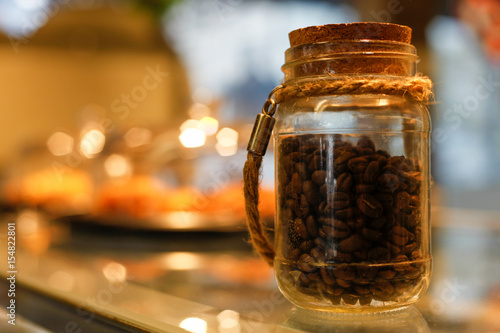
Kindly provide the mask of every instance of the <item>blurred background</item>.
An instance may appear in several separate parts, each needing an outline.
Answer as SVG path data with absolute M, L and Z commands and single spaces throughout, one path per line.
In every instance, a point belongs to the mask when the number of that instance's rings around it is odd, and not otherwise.
M 500 29 L 498 1 L 451 0 L 431 1 L 273 1 L 107 0 L 5 0 L 0 5 L 0 66 L 2 98 L 0 104 L 2 110 L 0 160 L 4 202 L 35 204 L 60 210 L 83 212 L 133 210 L 133 206 L 120 207 L 121 197 L 134 193 L 129 199 L 152 213 L 176 211 L 175 205 L 193 204 L 159 199 L 159 192 L 168 197 L 175 191 L 178 201 L 199 199 L 192 210 L 202 210 L 209 200 L 225 194 L 238 195 L 241 165 L 249 128 L 268 93 L 282 78 L 281 67 L 288 44 L 287 33 L 294 29 L 310 25 L 359 21 L 381 21 L 409 25 L 413 30 L 413 42 L 421 59 L 419 70 L 432 78 L 435 84 L 435 102 L 432 106 L 433 126 L 433 176 L 436 202 L 449 206 L 495 210 L 500 210 L 500 173 L 497 168 L 500 162 Z M 272 191 L 272 165 L 266 162 L 264 190 Z M 232 170 L 220 169 L 223 164 Z
M 264 287 L 273 283 L 266 266 L 251 256 L 246 240 L 241 180 L 249 133 L 267 95 L 280 81 L 289 31 L 311 25 L 363 21 L 391 22 L 410 26 L 420 59 L 419 71 L 433 79 L 435 98 L 430 108 L 433 120 L 432 147 L 433 201 L 435 207 L 448 207 L 454 210 L 433 212 L 433 224 L 453 227 L 485 220 L 489 229 L 498 231 L 500 206 L 500 0 L 373 0 L 369 1 L 259 0 L 4 0 L 0 2 L 0 190 L 1 211 L 12 214 L 26 237 L 23 244 L 31 254 L 46 254 L 54 242 L 65 251 L 86 249 L 89 241 L 97 258 L 111 258 L 137 282 L 175 295 L 220 307 L 230 304 L 237 309 L 243 296 L 231 294 L 231 288 L 246 286 L 244 297 L 268 297 Z M 475 285 L 459 295 L 464 302 L 453 302 L 451 310 L 432 312 L 425 319 L 445 314 L 449 321 L 479 320 L 455 309 L 492 295 L 491 302 L 499 306 L 499 268 L 492 271 L 490 259 L 500 257 L 498 235 L 439 232 L 435 233 L 449 253 L 436 246 L 435 256 L 445 258 L 449 266 L 435 268 L 436 275 L 450 277 L 434 289 L 435 298 L 459 272 Z M 264 162 L 261 213 L 272 224 L 274 205 L 273 155 L 269 152 Z M 165 271 L 185 271 L 200 268 L 204 273 L 189 280 L 191 285 L 218 286 L 208 293 L 182 284 L 180 275 L 165 275 Z M 213 251 L 216 243 L 246 254 L 228 257 L 213 256 L 193 257 L 191 253 Z M 468 275 L 463 262 L 451 260 L 459 253 L 469 262 L 477 262 L 476 253 L 488 253 L 493 257 L 482 257 L 483 266 Z M 109 261 L 88 258 L 89 267 L 109 267 Z M 130 254 L 141 248 L 155 253 L 123 258 L 123 251 Z M 61 220 L 63 227 L 54 233 L 47 221 Z M 488 282 L 474 284 L 479 277 L 488 275 Z M 81 261 L 81 254 L 76 251 L 72 260 Z

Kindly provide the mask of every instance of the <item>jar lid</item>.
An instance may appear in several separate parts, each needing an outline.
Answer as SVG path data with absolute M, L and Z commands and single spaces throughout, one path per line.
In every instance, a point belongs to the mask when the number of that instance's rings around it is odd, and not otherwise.
M 411 44 L 411 35 L 412 29 L 406 26 L 390 23 L 368 22 L 356 22 L 358 23 L 336 24 L 332 24 L 316 26 L 312 26 L 294 30 L 289 33 L 289 38 L 291 47 L 306 44 L 344 40 L 358 40 L 362 39 L 381 40 L 398 42 Z

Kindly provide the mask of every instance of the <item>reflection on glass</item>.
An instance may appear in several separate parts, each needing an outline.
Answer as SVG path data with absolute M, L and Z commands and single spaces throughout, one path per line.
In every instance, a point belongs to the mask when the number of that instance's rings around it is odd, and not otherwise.
M 227 333 L 232 332 L 230 333 L 240 332 L 240 326 L 239 322 L 240 316 L 238 312 L 231 310 L 224 310 L 217 315 L 217 319 L 219 324 L 218 331 L 221 333 Z
M 172 252 L 164 255 L 163 260 L 164 267 L 169 270 L 189 270 L 199 268 L 201 261 L 201 259 L 199 255 L 193 253 L 183 252 Z
M 102 269 L 102 271 L 104 276 L 111 282 L 122 282 L 126 280 L 127 272 L 126 267 L 121 264 L 116 262 L 112 262 L 108 264 Z
M 283 323 L 284 326 L 311 332 L 330 332 L 334 329 L 339 332 L 361 333 L 361 332 L 390 333 L 430 333 L 430 329 L 422 315 L 414 306 L 398 311 L 369 314 L 340 314 L 330 313 L 294 308 L 287 314 L 286 319 Z
M 56 289 L 63 291 L 68 292 L 72 291 L 75 285 L 75 280 L 74 276 L 66 272 L 62 271 L 57 271 L 50 275 L 50 276 L 47 281 L 49 286 Z
M 207 322 L 204 320 L 199 318 L 193 317 L 192 317 L 184 319 L 180 324 L 180 327 L 190 332 L 197 333 L 206 333 L 207 331 Z

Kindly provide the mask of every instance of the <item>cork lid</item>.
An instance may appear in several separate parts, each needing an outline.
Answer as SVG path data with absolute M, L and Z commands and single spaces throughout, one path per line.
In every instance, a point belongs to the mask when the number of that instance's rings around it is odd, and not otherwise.
M 306 44 L 331 41 L 346 40 L 367 39 L 392 41 L 411 44 L 411 28 L 406 26 L 389 23 L 367 22 L 357 22 L 359 23 L 336 24 L 332 24 L 316 26 L 312 26 L 299 29 L 289 32 L 289 38 L 291 47 Z

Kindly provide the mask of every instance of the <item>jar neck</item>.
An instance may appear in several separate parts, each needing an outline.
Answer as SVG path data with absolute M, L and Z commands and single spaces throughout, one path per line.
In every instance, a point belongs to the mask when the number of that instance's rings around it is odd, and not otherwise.
M 419 60 L 416 54 L 416 49 L 413 45 L 399 42 L 378 40 L 359 39 L 357 40 L 339 40 L 331 42 L 321 42 L 310 44 L 304 44 L 292 47 L 285 52 L 285 63 L 282 67 L 285 77 L 284 82 L 304 78 L 328 76 L 368 76 L 379 75 L 402 76 L 416 76 L 416 66 Z

